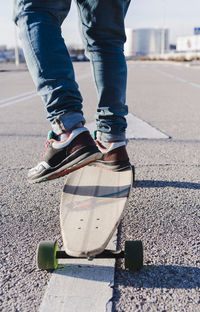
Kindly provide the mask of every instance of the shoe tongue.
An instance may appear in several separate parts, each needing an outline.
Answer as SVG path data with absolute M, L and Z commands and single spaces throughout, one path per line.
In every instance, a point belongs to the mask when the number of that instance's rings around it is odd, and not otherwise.
M 50 130 L 47 137 L 47 140 L 51 140 L 51 139 L 55 137 L 53 136 L 55 136 L 53 131 L 51 130 Z

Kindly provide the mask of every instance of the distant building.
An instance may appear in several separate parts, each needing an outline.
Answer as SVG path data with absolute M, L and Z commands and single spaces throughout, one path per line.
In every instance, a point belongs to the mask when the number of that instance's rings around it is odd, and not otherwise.
M 194 36 L 190 36 L 178 37 L 177 40 L 177 52 L 195 52 L 200 51 L 200 35 L 192 35 Z
M 16 59 L 15 53 L 15 49 L 13 48 L 7 49 L 6 46 L 0 46 L 0 63 L 7 62 L 15 62 L 15 57 Z M 25 62 L 24 53 L 23 55 L 23 51 L 20 47 L 18 50 L 19 55 L 19 59 L 20 63 L 21 63 Z
M 169 31 L 170 30 L 166 29 L 165 29 L 143 28 L 145 29 L 135 29 L 137 30 L 126 29 L 127 41 L 125 45 L 125 55 L 128 56 L 134 55 L 138 55 L 145 56 L 153 54 L 158 54 L 167 53 L 169 50 Z
M 0 45 L 0 51 L 6 51 L 7 49 L 6 45 Z

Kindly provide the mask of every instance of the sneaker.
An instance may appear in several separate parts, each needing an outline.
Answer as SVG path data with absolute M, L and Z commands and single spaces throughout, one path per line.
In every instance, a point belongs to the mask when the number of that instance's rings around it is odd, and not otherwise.
M 103 143 L 97 140 L 95 140 L 95 142 L 98 148 L 102 154 L 102 157 L 97 162 L 101 164 L 104 167 L 106 167 L 114 171 L 121 171 L 126 169 L 130 167 L 131 165 L 129 161 L 129 158 L 126 149 L 126 141 L 110 142 Z
M 101 153 L 98 149 L 87 128 L 77 128 L 72 131 L 67 139 L 63 141 L 56 140 L 56 136 L 53 131 L 50 131 L 47 140 L 46 144 L 45 149 L 42 156 L 42 161 L 35 167 L 29 170 L 28 175 L 28 181 L 31 183 L 37 183 L 42 182 L 53 179 L 63 176 L 67 174 L 91 163 L 102 157 L 101 156 Z

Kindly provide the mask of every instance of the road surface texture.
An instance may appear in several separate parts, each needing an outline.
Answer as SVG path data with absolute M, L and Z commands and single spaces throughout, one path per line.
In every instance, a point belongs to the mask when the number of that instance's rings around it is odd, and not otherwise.
M 184 64 L 147 62 L 130 62 L 128 64 L 128 82 L 127 101 L 130 113 L 145 121 L 169 136 L 169 139 L 130 140 L 128 146 L 131 162 L 136 168 L 136 181 L 131 193 L 130 200 L 119 229 L 118 238 L 118 246 L 123 247 L 125 240 L 139 239 L 143 241 L 144 249 L 144 267 L 140 272 L 132 273 L 124 270 L 123 261 L 117 261 L 113 291 L 112 312 L 158 311 L 197 312 L 200 308 L 200 254 L 199 242 L 200 220 L 200 112 L 200 66 L 189 67 Z M 34 94 L 35 88 L 24 65 L 17 70 L 13 66 L 0 65 L 0 151 L 1 155 L 0 170 L 0 215 L 1 238 L 0 245 L 1 252 L 0 281 L 0 310 L 4 312 L 38 312 L 52 273 L 42 272 L 36 268 L 35 255 L 38 242 L 45 239 L 56 240 L 62 245 L 59 223 L 59 204 L 61 192 L 64 183 L 63 178 L 38 185 L 29 185 L 26 180 L 27 170 L 37 163 L 42 152 L 49 127 L 41 99 Z M 93 122 L 96 105 L 96 91 L 90 73 L 90 63 L 75 63 L 76 74 L 84 100 L 84 111 L 87 122 Z

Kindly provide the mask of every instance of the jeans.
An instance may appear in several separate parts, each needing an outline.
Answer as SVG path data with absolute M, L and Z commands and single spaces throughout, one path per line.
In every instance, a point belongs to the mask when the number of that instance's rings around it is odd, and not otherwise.
M 38 94 L 42 97 L 47 113 L 47 119 L 51 122 L 54 132 L 59 134 L 63 131 L 72 129 L 81 122 L 85 123 L 82 110 L 82 97 L 76 82 L 72 63 L 68 51 L 61 34 L 61 27 L 62 23 L 67 16 L 69 12 L 71 4 L 71 0 L 15 0 L 14 13 L 14 19 L 20 30 L 20 36 L 27 65 L 33 80 L 36 86 Z M 106 141 L 119 140 L 124 140 L 127 125 L 125 117 L 128 112 L 128 108 L 126 104 L 126 93 L 127 71 L 126 63 L 123 51 L 123 47 L 126 39 L 124 24 L 124 19 L 131 0 L 75 0 L 78 8 L 80 24 L 82 30 L 83 42 L 85 46 L 86 53 L 89 58 L 92 65 L 94 78 L 97 90 L 98 98 L 98 102 L 96 118 L 96 125 L 98 133 L 101 133 L 101 139 Z

